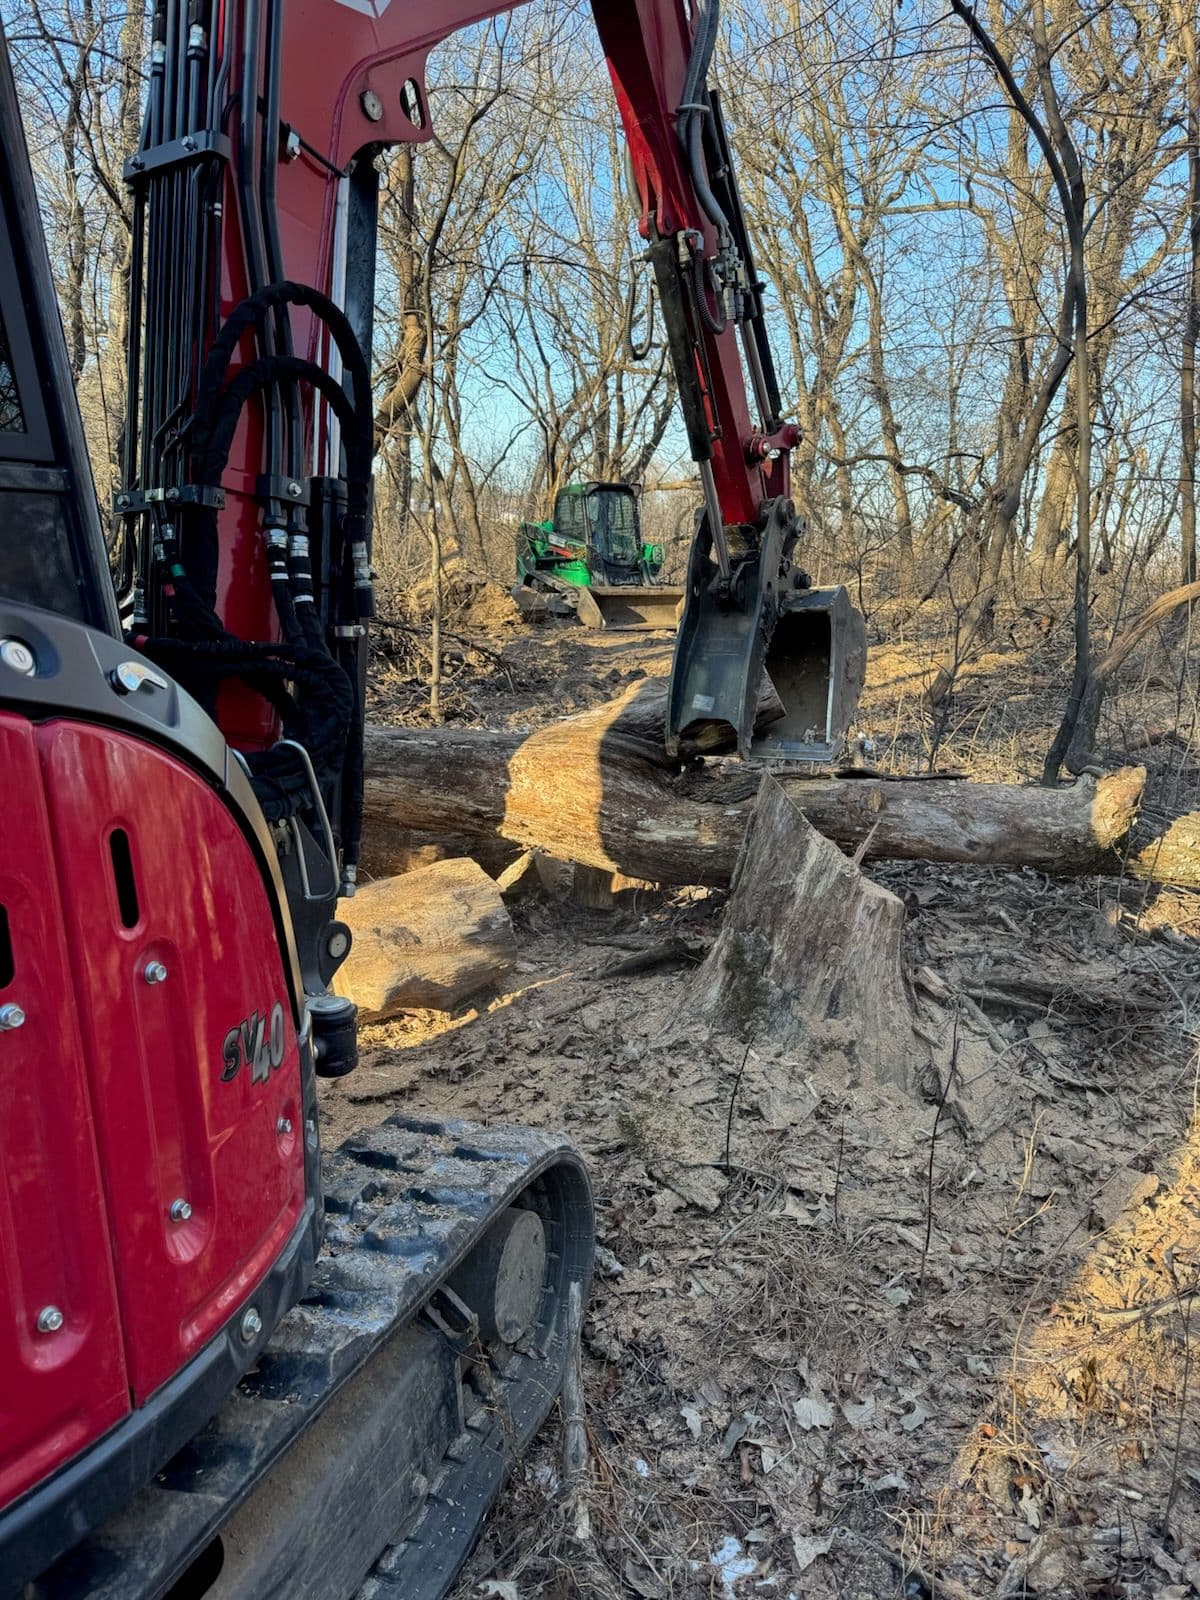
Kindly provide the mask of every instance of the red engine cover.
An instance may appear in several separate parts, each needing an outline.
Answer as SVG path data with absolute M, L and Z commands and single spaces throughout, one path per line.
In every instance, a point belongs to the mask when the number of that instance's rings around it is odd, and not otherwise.
M 52 845 L 32 725 L 20 718 L 0 714 L 0 755 L 5 819 L 0 837 L 0 1005 L 20 1005 L 25 1024 L 0 1032 L 0 1281 L 3 1285 L 0 1348 L 0 1506 L 12 1500 L 118 1420 L 130 1408 L 104 1200 Z M 53 1308 L 64 1314 L 64 1326 L 58 1333 L 38 1333 L 38 1317 Z
M 29 1483 L 45 1475 L 176 1373 L 221 1326 L 267 1271 L 299 1220 L 305 1202 L 299 1044 L 270 904 L 253 851 L 218 794 L 178 760 L 131 736 L 65 720 L 34 726 L 15 716 L 0 716 L 0 766 L 11 796 L 0 851 L 2 893 L 11 924 L 15 972 L 0 998 L 20 1003 L 29 1019 L 24 1029 L 0 1033 L 0 1149 L 4 1162 L 0 1258 L 22 1315 L 16 1332 L 0 1317 L 0 1340 L 18 1338 L 15 1370 L 54 1369 L 46 1385 L 4 1383 L 17 1412 L 3 1417 L 1 1466 L 18 1457 Z M 63 1332 L 34 1341 L 27 1328 L 34 1303 L 59 1305 L 67 1319 Z M 72 1350 L 77 1367 L 59 1375 Z

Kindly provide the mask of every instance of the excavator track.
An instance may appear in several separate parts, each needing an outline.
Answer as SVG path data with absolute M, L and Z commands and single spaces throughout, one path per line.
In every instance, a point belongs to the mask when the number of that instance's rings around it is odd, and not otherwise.
M 569 1358 L 568 1303 L 572 1283 L 586 1299 L 591 1274 L 592 1214 L 588 1177 L 579 1156 L 558 1137 L 529 1129 L 422 1121 L 401 1114 L 348 1140 L 325 1162 L 326 1243 L 309 1293 L 282 1321 L 260 1358 L 210 1424 L 111 1522 L 77 1546 L 25 1591 L 26 1600 L 421 1600 L 437 1600 L 448 1591 L 508 1470 L 551 1410 Z M 465 1295 L 482 1296 L 494 1239 L 508 1232 L 545 1242 L 503 1258 L 542 1278 L 526 1291 L 532 1310 L 524 1332 L 510 1345 L 495 1333 L 502 1312 L 473 1314 Z

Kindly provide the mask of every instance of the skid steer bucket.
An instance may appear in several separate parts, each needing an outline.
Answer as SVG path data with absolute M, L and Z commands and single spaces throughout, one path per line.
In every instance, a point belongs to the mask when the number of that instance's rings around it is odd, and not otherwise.
M 584 627 L 606 630 L 648 631 L 653 630 L 674 631 L 677 626 L 684 593 L 682 586 L 670 585 L 594 585 L 579 589 L 578 616 Z

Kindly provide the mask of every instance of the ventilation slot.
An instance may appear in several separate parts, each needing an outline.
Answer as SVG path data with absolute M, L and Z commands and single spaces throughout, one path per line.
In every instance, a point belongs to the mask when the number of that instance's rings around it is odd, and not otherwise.
M 0 989 L 7 987 L 12 981 L 15 974 L 15 963 L 7 910 L 4 905 L 0 903 Z
M 134 928 L 140 920 L 140 909 L 128 835 L 124 829 L 115 829 L 110 836 L 110 850 L 119 909 L 122 924 L 127 928 Z

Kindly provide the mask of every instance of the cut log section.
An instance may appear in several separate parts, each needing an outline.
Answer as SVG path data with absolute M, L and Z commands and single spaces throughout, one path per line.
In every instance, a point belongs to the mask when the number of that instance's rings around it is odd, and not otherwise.
M 335 979 L 335 989 L 358 1004 L 362 1021 L 378 1021 L 412 1009 L 455 1010 L 468 999 L 496 986 L 508 975 L 516 956 L 515 935 L 498 887 L 476 862 L 465 858 L 438 862 L 401 875 L 364 883 L 353 898 L 339 903 L 339 916 L 352 929 L 352 951 Z
M 383 870 L 429 842 L 452 838 L 494 853 L 499 842 L 662 884 L 728 884 L 753 808 L 743 789 L 739 799 L 722 799 L 722 780 L 708 772 L 678 773 L 661 749 L 666 686 L 650 680 L 621 700 L 529 733 L 453 730 L 367 730 L 366 836 L 372 870 Z M 1135 828 L 1145 782 L 1144 768 L 1125 768 L 1098 780 L 1087 776 L 1062 789 L 944 780 L 779 777 L 791 798 L 817 830 L 851 852 L 868 841 L 867 857 L 1031 866 L 1052 874 L 1106 873 L 1200 888 L 1200 816 Z
M 927 1054 L 915 1034 L 913 1004 L 903 964 L 904 905 L 895 895 L 866 878 L 855 864 L 809 823 L 784 786 L 768 774 L 761 781 L 753 819 L 739 857 L 717 939 L 692 981 L 687 1009 L 724 1031 L 738 1031 L 746 1040 L 769 1039 L 774 1047 L 799 1050 L 819 1040 L 832 1044 L 873 1080 L 910 1087 L 915 1063 Z

